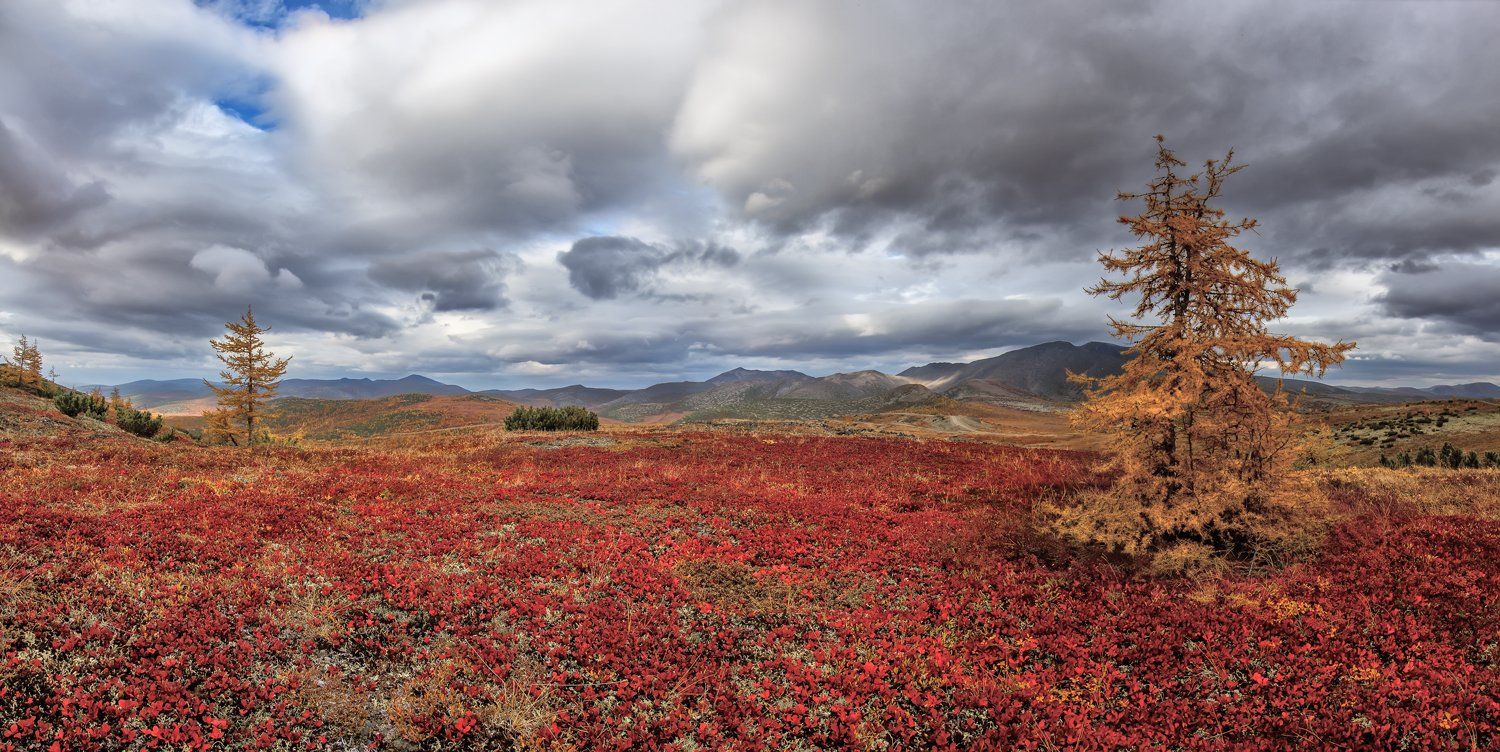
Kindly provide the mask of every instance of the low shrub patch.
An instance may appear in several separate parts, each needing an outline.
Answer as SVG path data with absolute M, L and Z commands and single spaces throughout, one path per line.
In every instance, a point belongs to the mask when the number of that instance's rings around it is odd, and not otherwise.
M 586 431 L 599 430 L 599 420 L 596 414 L 582 407 L 570 406 L 560 408 L 520 406 L 505 419 L 505 427 L 507 431 L 532 430 L 559 431 L 563 430 Z
M 98 396 L 75 391 L 65 391 L 54 397 L 54 403 L 62 413 L 70 417 L 78 417 L 81 413 L 97 419 L 103 420 L 107 412 L 107 404 L 103 398 Z

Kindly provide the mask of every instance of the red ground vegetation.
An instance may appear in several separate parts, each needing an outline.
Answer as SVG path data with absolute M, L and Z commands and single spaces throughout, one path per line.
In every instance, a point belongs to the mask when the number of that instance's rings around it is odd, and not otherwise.
M 957 442 L 646 433 L 582 438 L 445 438 L 415 449 L 277 449 L 254 461 L 235 451 L 81 436 L 0 441 L 0 750 L 554 748 L 594 749 L 1031 748 L 1245 749 L 1320 748 L 1485 749 L 1498 743 L 1500 525 L 1468 516 L 1363 518 L 1339 527 L 1320 559 L 1269 574 L 1201 582 L 1136 580 L 1098 561 L 1038 561 L 1024 529 L 1035 500 L 1091 482 L 1086 455 Z

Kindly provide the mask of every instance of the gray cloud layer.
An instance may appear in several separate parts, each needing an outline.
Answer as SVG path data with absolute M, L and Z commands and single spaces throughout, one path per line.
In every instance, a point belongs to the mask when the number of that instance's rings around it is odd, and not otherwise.
M 518 258 L 487 249 L 455 252 L 436 252 L 381 260 L 372 266 L 369 273 L 372 280 L 393 289 L 420 293 L 420 299 L 431 304 L 434 311 L 489 311 L 504 308 L 509 304 L 505 297 L 505 276 L 517 266 Z
M 1438 322 L 1459 333 L 1473 335 L 1489 341 L 1500 341 L 1500 266 L 1462 263 L 1452 263 L 1404 272 L 1399 266 L 1382 279 L 1389 292 L 1379 298 L 1386 310 L 1392 316 Z
M 595 300 L 616 298 L 623 293 L 641 291 L 659 270 L 672 265 L 700 265 L 732 267 L 739 263 L 740 257 L 736 251 L 710 244 L 683 244 L 672 250 L 628 237 L 601 236 L 580 239 L 567 251 L 558 254 L 557 260 L 568 270 L 570 284 L 584 295 Z
M 40 335 L 60 364 L 92 379 L 204 370 L 203 338 L 252 301 L 306 374 L 424 370 L 473 383 L 640 382 L 748 365 L 832 370 L 973 357 L 1047 338 L 1103 338 L 1107 305 L 1084 296 L 1094 250 L 1124 244 L 1112 195 L 1148 178 L 1152 135 L 1160 132 L 1195 162 L 1232 146 L 1250 167 L 1229 185 L 1227 207 L 1263 220 L 1249 247 L 1280 258 L 1306 293 L 1287 329 L 1316 337 L 1361 339 L 1362 358 L 1342 373 L 1351 380 L 1500 378 L 1500 129 L 1499 5 L 1487 3 L 986 3 L 621 2 L 610 5 L 472 0 L 339 2 L 366 12 L 351 21 L 268 2 L 13 0 L 0 5 L 0 335 Z

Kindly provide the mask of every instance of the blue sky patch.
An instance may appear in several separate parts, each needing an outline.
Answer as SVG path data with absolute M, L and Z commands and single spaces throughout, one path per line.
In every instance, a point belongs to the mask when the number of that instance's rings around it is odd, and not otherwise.
M 331 18 L 348 20 L 360 17 L 369 0 L 194 0 L 198 6 L 214 9 L 248 26 L 263 29 L 276 29 L 284 25 L 288 18 L 297 12 L 311 9 L 320 10 Z
M 262 131 L 273 131 L 279 125 L 269 112 L 265 97 L 271 88 L 271 78 L 262 76 L 233 90 L 220 92 L 213 103 L 224 112 Z

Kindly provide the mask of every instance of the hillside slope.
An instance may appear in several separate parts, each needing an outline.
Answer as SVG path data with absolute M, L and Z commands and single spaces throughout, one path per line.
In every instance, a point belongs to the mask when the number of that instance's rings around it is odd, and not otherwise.
M 322 441 L 367 438 L 426 431 L 499 424 L 517 407 L 516 403 L 482 394 L 445 395 L 403 394 L 367 400 L 325 399 L 294 397 L 274 400 L 266 419 L 266 426 L 278 437 Z M 169 422 L 181 428 L 202 428 L 201 416 L 186 417 L 169 417 Z
M 1057 411 L 1082 398 L 1082 387 L 1068 378 L 1071 372 L 1100 378 L 1119 372 L 1127 361 L 1124 346 L 1095 341 L 1079 345 L 1057 340 L 967 363 L 935 362 L 908 368 L 895 375 L 869 370 L 815 377 L 796 370 L 731 369 L 706 380 L 664 382 L 637 389 L 608 389 L 577 384 L 549 389 L 493 389 L 476 392 L 414 374 L 400 379 L 285 379 L 279 397 L 348 400 L 382 398 L 402 394 L 453 396 L 476 394 L 517 404 L 545 406 L 580 405 L 616 421 L 669 422 L 710 410 L 742 413 L 827 415 L 846 413 L 850 403 L 878 397 L 914 383 L 951 399 L 1033 411 Z M 1500 398 L 1500 385 L 1484 382 L 1426 387 L 1345 387 L 1314 381 L 1262 376 L 1261 383 L 1269 390 L 1279 385 L 1314 407 L 1392 403 L 1453 398 Z M 213 406 L 208 387 L 199 379 L 139 380 L 119 387 L 137 406 L 170 415 L 196 415 Z
M 467 389 L 414 374 L 398 379 L 342 378 L 338 379 L 306 379 L 290 378 L 282 381 L 277 395 L 284 398 L 297 397 L 324 399 L 373 399 L 401 394 L 460 395 L 470 393 Z M 212 404 L 212 392 L 202 379 L 140 380 L 118 385 L 121 394 L 142 409 L 149 409 L 171 415 L 197 415 Z M 113 388 L 107 385 L 86 385 L 79 388 L 85 390 L 97 387 L 106 392 Z
M 122 430 L 111 423 L 84 416 L 70 418 L 59 411 L 51 399 L 38 396 L 29 391 L 8 386 L 0 386 L 0 466 L 4 465 L 3 456 L 7 445 L 11 442 L 27 443 L 40 439 L 76 443 L 82 441 L 111 441 L 151 443 L 149 439 L 138 438 Z
M 488 390 L 477 393 L 496 397 L 529 406 L 549 406 L 558 407 L 574 405 L 593 408 L 629 394 L 630 390 L 599 388 L 576 384 L 570 386 L 548 389 Z
M 934 390 L 944 394 L 971 381 L 984 380 L 1053 401 L 1076 401 L 1082 397 L 1081 387 L 1068 379 L 1069 372 L 1098 377 L 1118 373 L 1127 360 L 1122 346 L 1093 341 L 1079 347 L 1061 340 L 1020 349 L 955 367 L 948 363 L 936 363 L 905 370 L 900 375 L 921 381 Z

